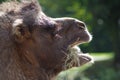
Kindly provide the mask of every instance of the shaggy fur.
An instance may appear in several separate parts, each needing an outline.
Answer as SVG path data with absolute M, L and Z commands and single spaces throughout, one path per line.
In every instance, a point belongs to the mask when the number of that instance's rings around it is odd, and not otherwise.
M 67 59 L 70 52 L 69 48 L 71 48 L 76 45 L 86 42 L 88 42 L 92 39 L 84 23 L 83 22 L 73 18 L 51 18 L 47 16 L 42 12 L 40 7 L 37 1 L 32 1 L 18 2 L 16 1 L 14 2 L 10 1 L 12 2 L 7 2 L 0 4 L 0 80 L 52 80 L 57 74 L 63 70 L 68 69 L 75 66 L 79 66 L 78 63 L 80 64 L 80 66 L 92 60 L 91 59 L 91 58 L 87 56 L 77 55 L 77 59 L 74 63 L 73 61 L 76 57 L 71 57 L 69 60 Z M 69 64 L 72 62 L 71 66 L 65 68 L 65 64 Z M 79 60 L 80 60 L 81 63 L 79 63 Z

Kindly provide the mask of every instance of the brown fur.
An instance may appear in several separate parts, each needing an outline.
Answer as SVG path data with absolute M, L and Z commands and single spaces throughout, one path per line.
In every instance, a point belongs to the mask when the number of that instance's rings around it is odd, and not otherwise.
M 69 53 L 68 47 L 71 47 L 77 44 L 87 42 L 91 40 L 91 35 L 89 34 L 85 25 L 83 22 L 73 18 L 52 18 L 48 17 L 42 12 L 40 7 L 37 2 L 38 1 L 34 1 L 32 2 L 6 2 L 2 4 L 0 4 L 0 80 L 50 80 L 63 70 L 64 70 L 64 68 L 66 57 Z M 85 64 L 91 60 L 91 58 L 77 55 L 82 62 L 81 65 Z M 77 66 L 79 66 L 78 65 L 74 63 L 72 67 Z M 67 62 L 70 63 L 71 61 Z M 88 58 L 88 60 L 85 59 Z

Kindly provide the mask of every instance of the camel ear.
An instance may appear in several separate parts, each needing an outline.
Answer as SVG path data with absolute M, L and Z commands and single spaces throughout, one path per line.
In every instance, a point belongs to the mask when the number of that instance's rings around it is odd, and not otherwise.
M 12 30 L 14 37 L 15 41 L 20 43 L 28 39 L 30 36 L 29 28 L 23 24 L 23 20 L 21 19 L 16 19 L 13 23 L 13 24 L 12 28 L 13 26 Z

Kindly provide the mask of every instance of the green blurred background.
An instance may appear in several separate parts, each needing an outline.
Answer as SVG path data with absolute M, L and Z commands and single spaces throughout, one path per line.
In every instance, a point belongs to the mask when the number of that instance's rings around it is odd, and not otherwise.
M 120 80 L 120 0 L 39 0 L 40 3 L 44 12 L 45 13 L 49 16 L 54 17 L 65 17 L 63 16 L 69 17 L 73 17 L 83 21 L 86 23 L 89 30 L 93 36 L 93 40 L 89 43 L 80 45 L 81 48 L 83 52 L 90 52 L 90 54 L 94 57 L 95 61 L 95 63 L 91 65 L 92 64 L 87 64 L 79 68 L 73 68 L 69 70 L 62 72 L 59 74 L 57 80 Z M 4 1 L 6 0 L 0 0 L 0 2 Z

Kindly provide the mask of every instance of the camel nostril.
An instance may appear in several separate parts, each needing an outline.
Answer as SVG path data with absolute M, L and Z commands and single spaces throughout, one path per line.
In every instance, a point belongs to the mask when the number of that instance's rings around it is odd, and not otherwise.
M 79 27 L 81 29 L 85 29 L 86 27 L 85 23 L 84 23 L 81 21 L 76 21 L 77 27 Z

